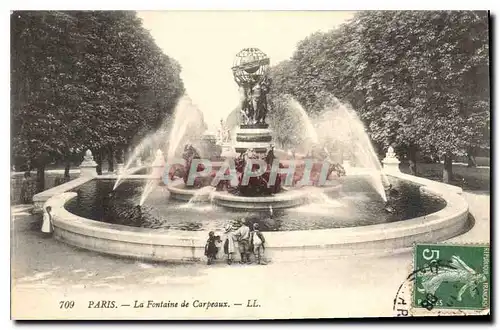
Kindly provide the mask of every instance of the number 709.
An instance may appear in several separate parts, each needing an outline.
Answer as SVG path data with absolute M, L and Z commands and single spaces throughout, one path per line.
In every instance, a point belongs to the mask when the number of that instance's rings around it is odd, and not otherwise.
M 74 307 L 75 303 L 74 301 L 60 301 L 59 304 L 60 309 L 72 309 Z

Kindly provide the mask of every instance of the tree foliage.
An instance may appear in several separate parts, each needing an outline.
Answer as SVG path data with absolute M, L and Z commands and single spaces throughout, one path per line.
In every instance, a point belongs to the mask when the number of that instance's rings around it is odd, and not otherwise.
M 171 113 L 184 88 L 179 75 L 181 69 L 178 63 L 163 53 L 134 12 L 122 11 L 76 11 L 72 12 L 52 11 L 15 11 L 11 16 L 11 103 L 13 142 L 13 158 L 19 162 L 30 160 L 37 166 L 42 166 L 51 161 L 64 159 L 76 150 L 83 152 L 89 148 L 96 152 L 118 149 L 122 150 L 137 139 L 139 135 L 144 135 L 158 126 L 164 117 Z
M 427 153 L 437 153 L 448 157 L 465 154 L 470 147 L 488 148 L 490 139 L 488 14 L 484 12 L 464 11 L 367 11 L 358 13 L 351 20 L 337 28 L 324 33 L 315 33 L 299 43 L 292 59 L 273 67 L 271 73 L 274 81 L 279 81 L 279 86 L 272 86 L 280 93 L 291 93 L 311 113 L 321 111 L 321 93 L 331 93 L 344 102 L 349 103 L 361 116 L 373 141 L 385 147 L 391 144 L 404 151 L 418 149 Z

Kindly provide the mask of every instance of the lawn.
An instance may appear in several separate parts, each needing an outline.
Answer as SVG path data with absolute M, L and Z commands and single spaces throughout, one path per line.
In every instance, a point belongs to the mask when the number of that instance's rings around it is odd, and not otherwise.
M 453 179 L 450 184 L 458 186 L 465 190 L 465 191 L 490 190 L 490 166 L 479 166 L 475 168 L 469 168 L 466 164 L 460 163 L 453 163 Z M 437 181 L 442 181 L 443 163 L 417 163 L 417 176 L 426 178 Z M 410 174 L 408 163 L 400 163 L 400 170 L 404 173 Z

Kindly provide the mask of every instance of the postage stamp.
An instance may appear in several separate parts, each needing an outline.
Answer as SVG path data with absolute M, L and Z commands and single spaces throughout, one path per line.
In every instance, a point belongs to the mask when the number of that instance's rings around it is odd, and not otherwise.
M 486 245 L 459 245 L 437 244 L 416 244 L 414 250 L 414 255 L 413 308 L 423 308 L 429 311 L 444 309 L 477 310 L 487 310 L 490 306 L 490 247 Z

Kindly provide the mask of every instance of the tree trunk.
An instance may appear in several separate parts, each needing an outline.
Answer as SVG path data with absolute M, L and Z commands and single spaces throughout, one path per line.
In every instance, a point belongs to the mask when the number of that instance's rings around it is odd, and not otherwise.
M 411 143 L 408 149 L 409 164 L 410 174 L 415 175 L 416 177 L 417 173 L 417 149 L 415 145 Z
M 96 171 L 98 175 L 102 175 L 102 163 L 103 159 L 102 154 L 102 149 L 98 149 L 95 154 L 95 160 L 97 164 Z
M 45 165 L 38 165 L 37 170 L 37 192 L 41 192 L 45 190 Z
M 468 167 L 477 167 L 477 163 L 475 157 L 475 152 L 474 148 L 470 147 L 469 147 L 467 151 L 468 165 Z
M 64 178 L 65 180 L 69 180 L 70 178 L 70 172 L 71 162 L 69 158 L 69 156 L 67 160 L 66 159 L 64 174 Z
M 124 162 L 124 149 L 120 147 L 118 148 L 117 148 L 115 153 L 116 159 L 117 164 L 123 164 Z
M 450 153 L 446 153 L 444 157 L 443 177 L 443 181 L 444 183 L 448 183 L 452 180 L 453 176 L 452 169 L 452 156 Z
M 112 147 L 109 147 L 108 156 L 107 158 L 108 162 L 108 172 L 114 172 L 114 151 Z

